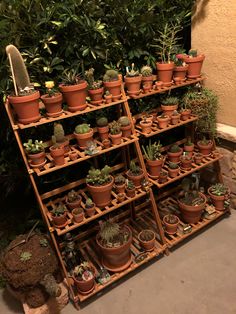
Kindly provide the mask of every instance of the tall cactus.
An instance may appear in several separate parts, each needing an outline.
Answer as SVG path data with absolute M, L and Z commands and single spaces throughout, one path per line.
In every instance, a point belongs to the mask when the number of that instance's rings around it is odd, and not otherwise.
M 63 143 L 65 140 L 65 135 L 64 130 L 62 124 L 58 123 L 54 123 L 54 135 L 52 136 L 52 140 L 53 144 Z

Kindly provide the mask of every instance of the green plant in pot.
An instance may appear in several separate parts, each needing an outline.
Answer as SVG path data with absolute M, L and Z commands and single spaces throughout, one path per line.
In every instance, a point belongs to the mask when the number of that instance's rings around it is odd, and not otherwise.
M 130 163 L 130 165 L 129 169 L 126 173 L 128 179 L 134 183 L 135 187 L 140 187 L 141 185 L 141 181 L 142 181 L 144 177 L 144 173 L 140 166 L 136 164 L 134 160 L 133 159 Z
M 113 103 L 112 102 L 112 94 L 109 94 L 111 93 L 107 90 L 104 95 L 104 96 L 106 103 L 107 104 Z
M 102 255 L 102 263 L 105 268 L 111 271 L 115 272 L 122 271 L 129 267 L 132 261 L 131 256 L 130 248 L 132 241 L 132 232 L 128 226 L 120 226 L 119 224 L 109 221 L 104 221 L 100 226 L 100 230 L 96 237 L 96 241 L 101 251 Z
M 103 102 L 103 98 L 104 88 L 102 85 L 104 83 L 100 80 L 95 80 L 94 77 L 94 69 L 92 68 L 88 69 L 90 70 L 85 71 L 85 77 L 88 83 L 88 92 L 91 99 L 91 103 L 94 105 L 98 105 L 102 103 Z
M 154 249 L 155 245 L 155 234 L 152 230 L 148 229 L 144 230 L 142 230 L 138 235 L 138 239 L 142 248 L 146 251 L 152 251 Z
M 62 105 L 63 99 L 62 95 L 54 86 L 54 81 L 46 81 L 45 84 L 46 90 L 46 94 L 42 95 L 41 98 L 45 106 L 47 116 L 52 117 L 57 117 L 61 115 L 62 113 Z
M 153 81 L 152 68 L 148 65 L 146 65 L 141 68 L 140 72 L 142 76 L 142 85 L 144 90 L 150 91 L 152 89 L 153 85 Z
M 126 74 L 124 78 L 125 80 L 125 87 L 126 85 L 128 95 L 132 97 L 138 95 L 139 95 L 140 91 L 141 83 L 142 79 L 142 75 L 140 75 L 139 70 L 135 70 L 134 65 L 134 63 L 132 63 L 131 68 L 127 67 L 126 68 Z
M 163 217 L 163 223 L 165 227 L 165 232 L 171 235 L 176 233 L 178 228 L 178 226 L 180 222 L 179 218 L 175 215 L 171 214 L 168 214 Z
M 121 116 L 118 121 L 120 123 L 120 127 L 122 132 L 122 137 L 129 138 L 131 135 L 132 134 L 131 129 L 131 123 L 128 117 L 124 116 Z
M 110 135 L 109 135 L 111 139 L 113 145 L 117 145 L 121 144 L 122 136 L 121 125 L 119 121 L 114 121 L 109 124 L 110 131 Z
M 86 200 L 85 207 L 85 211 L 87 216 L 90 217 L 94 215 L 96 211 L 94 202 L 93 202 L 91 198 L 87 198 Z
M 148 146 L 147 144 L 146 148 L 145 146 L 142 146 L 143 151 L 145 156 L 148 168 L 148 172 L 150 176 L 154 178 L 158 178 L 164 162 L 164 159 L 161 153 L 161 150 L 162 146 L 159 141 L 152 144 L 150 139 Z
M 222 183 L 216 183 L 208 188 L 208 194 L 210 195 L 211 199 L 212 202 L 215 207 L 216 210 L 223 211 L 225 210 L 225 206 L 224 205 L 225 201 L 229 199 L 230 197 L 230 192 L 228 187 L 227 187 Z
M 177 55 L 174 55 L 173 60 L 175 65 L 174 67 L 173 78 L 180 78 L 180 82 L 184 82 L 185 81 L 188 68 L 188 65 L 182 59 L 179 59 Z
M 32 139 L 29 139 L 28 142 L 23 144 L 30 160 L 30 162 L 29 162 L 31 167 L 38 167 L 44 164 L 45 162 L 45 144 L 41 141 L 35 140 L 35 142 L 34 143 Z
M 140 124 L 142 131 L 142 133 L 147 134 L 151 133 L 152 132 L 152 128 L 151 128 L 153 123 L 152 119 L 150 120 L 148 120 L 146 116 L 143 116 L 142 121 L 141 119 Z
M 91 195 L 93 200 L 97 207 L 103 208 L 104 207 L 110 204 L 111 200 L 111 193 L 114 182 L 114 178 L 110 175 L 111 168 L 107 165 L 102 169 L 100 169 L 91 168 L 88 173 L 86 180 L 88 190 Z
M 194 148 L 194 143 L 192 142 L 190 137 L 188 137 L 186 142 L 184 144 L 184 152 L 186 152 L 189 154 L 187 155 L 191 157 L 193 156 Z
M 59 204 L 55 206 L 51 212 L 51 215 L 52 221 L 55 227 L 59 228 L 63 228 L 67 223 L 67 210 L 66 206 L 62 203 L 59 203 Z
M 209 156 L 211 154 L 213 147 L 213 141 L 208 139 L 207 140 L 205 136 L 204 135 L 203 139 L 198 141 L 197 143 L 198 149 L 199 147 L 199 152 L 204 156 Z
M 180 113 L 181 115 L 181 120 L 183 121 L 187 121 L 191 116 L 191 109 L 189 109 L 187 105 L 183 102 L 182 101 Z
M 69 140 L 65 135 L 64 129 L 61 123 L 55 122 L 53 128 L 53 134 L 56 139 L 56 143 L 60 144 L 59 145 L 64 147 L 65 151 L 65 153 L 68 153 L 70 150 Z
M 79 207 L 75 207 L 77 208 L 73 208 L 72 213 L 73 219 L 75 223 L 81 223 L 83 221 L 84 217 L 84 213 L 83 208 Z
M 112 100 L 114 101 L 118 101 L 121 97 L 121 83 L 122 83 L 119 77 L 118 71 L 117 71 L 113 69 L 108 69 L 104 75 L 103 78 L 103 82 L 104 86 L 109 92 L 112 96 Z
M 158 126 L 160 129 L 164 129 L 167 128 L 170 121 L 170 117 L 167 114 L 163 113 L 159 116 L 157 116 Z
M 181 164 L 181 168 L 185 170 L 191 170 L 192 166 L 192 157 L 188 152 L 184 152 L 182 156 L 180 158 Z
M 84 123 L 76 126 L 74 133 L 74 135 L 80 148 L 80 149 L 85 150 L 87 147 L 87 143 L 93 141 L 93 133 L 94 133 L 92 128 L 90 128 L 90 125 L 85 123 Z
M 201 70 L 203 62 L 205 58 L 205 55 L 203 54 L 198 54 L 196 49 L 190 49 L 187 56 L 185 54 L 184 61 L 188 66 L 187 77 L 190 79 L 195 79 L 201 76 Z
M 171 124 L 174 125 L 178 124 L 180 120 L 180 115 L 177 110 L 174 110 L 171 116 Z
M 125 191 L 125 185 L 126 181 L 124 176 L 121 174 L 119 174 L 115 176 L 114 180 L 115 184 L 114 186 L 117 193 L 124 193 Z
M 174 111 L 178 109 L 179 99 L 177 97 L 173 97 L 170 96 L 166 97 L 166 98 L 162 100 L 161 108 L 164 113 L 165 114 L 169 116 L 170 117 L 171 117 Z
M 178 176 L 180 171 L 180 168 L 178 164 L 173 162 L 169 162 L 168 165 L 168 174 L 170 178 L 174 178 Z
M 102 141 L 109 138 L 109 129 L 108 120 L 105 116 L 101 116 L 103 117 L 100 117 L 96 120 L 97 128 L 99 135 Z
M 180 159 L 181 154 L 182 156 L 183 149 L 181 148 L 176 144 L 175 144 L 171 146 L 167 152 L 168 159 L 170 162 L 179 163 Z
M 64 155 L 66 151 L 66 147 L 70 146 L 69 145 L 69 142 L 64 135 L 64 131 L 62 125 L 58 123 L 55 123 L 54 126 L 54 134 L 52 137 L 52 144 L 53 144 L 50 148 L 50 153 L 53 159 L 54 159 L 55 165 L 59 166 L 64 165 L 65 161 Z
M 63 95 L 63 97 L 67 104 L 68 108 L 69 111 L 73 112 L 80 111 L 84 110 L 87 106 L 86 100 L 87 94 L 87 87 L 88 85 L 86 81 L 81 78 L 80 74 L 76 72 L 77 71 L 73 69 L 71 70 L 65 70 L 62 75 L 61 78 L 62 83 L 58 86 Z
M 84 295 L 88 294 L 94 290 L 95 284 L 95 279 L 94 270 L 92 266 L 87 261 L 83 261 L 80 265 L 76 266 L 73 271 L 73 279 L 76 286 L 79 292 Z
M 136 189 L 135 191 L 135 186 L 133 182 L 134 181 L 128 180 L 127 179 L 126 186 L 126 192 L 127 196 L 132 198 L 135 197 Z
M 66 197 L 66 203 L 69 208 L 69 209 L 73 210 L 72 209 L 80 207 L 81 201 L 82 201 L 82 197 L 74 190 L 70 190 L 72 191 L 69 191 Z

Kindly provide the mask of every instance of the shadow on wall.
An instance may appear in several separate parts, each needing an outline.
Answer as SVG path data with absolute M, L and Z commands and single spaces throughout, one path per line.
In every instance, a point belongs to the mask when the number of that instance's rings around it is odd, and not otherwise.
M 207 6 L 210 1 L 211 0 L 197 0 L 194 5 L 193 7 L 192 14 L 192 28 L 194 28 L 196 24 L 202 22 L 206 18 L 207 14 Z

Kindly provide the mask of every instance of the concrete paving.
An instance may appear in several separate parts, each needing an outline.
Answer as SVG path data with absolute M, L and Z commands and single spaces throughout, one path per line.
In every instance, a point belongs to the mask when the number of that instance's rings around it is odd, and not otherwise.
M 235 268 L 236 262 L 236 247 L 235 243 L 236 235 L 236 211 L 233 211 L 230 217 L 224 219 L 174 250 L 168 257 L 164 257 L 151 264 L 135 275 L 124 281 L 92 302 L 86 304 L 82 307 L 81 314 L 155 314 L 159 313 L 166 314 L 236 314 L 236 273 Z M 22 313 L 22 309 L 18 303 L 14 300 L 4 291 L 0 297 L 0 314 Z M 71 303 L 60 314 L 71 314 L 78 313 Z

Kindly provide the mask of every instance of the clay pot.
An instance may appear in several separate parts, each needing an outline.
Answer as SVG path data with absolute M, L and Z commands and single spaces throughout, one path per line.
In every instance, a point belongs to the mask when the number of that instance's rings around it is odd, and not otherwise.
M 127 178 L 134 183 L 135 187 L 141 187 L 141 182 L 144 177 L 144 174 L 142 168 L 141 170 L 141 174 L 139 175 L 133 175 L 130 171 L 129 169 L 126 173 Z
M 184 157 L 186 156 L 181 156 L 180 158 L 181 164 L 181 168 L 185 170 L 190 170 L 192 166 L 192 157 L 189 161 L 188 156 Z
M 102 145 L 103 145 L 105 149 L 110 148 L 111 144 L 111 141 L 108 139 L 106 139 L 102 141 Z
M 136 192 L 135 188 L 131 189 L 127 189 L 126 187 L 126 195 L 131 198 L 135 197 Z
M 153 114 L 144 114 L 143 116 L 142 114 L 142 118 L 141 116 L 142 120 L 146 119 L 146 121 L 153 122 L 154 118 Z M 157 114 L 156 115 L 157 117 Z
M 201 70 L 203 62 L 205 58 L 205 55 L 201 54 L 196 57 L 192 57 L 190 58 L 189 56 L 185 56 L 184 60 L 188 65 L 187 77 L 190 79 L 194 79 L 200 77 L 201 75 Z
M 211 153 L 213 147 L 213 143 L 210 139 L 209 144 L 205 145 L 201 144 L 201 141 L 198 141 L 197 144 L 198 147 L 200 152 L 203 156 L 209 156 Z
M 98 127 L 97 128 L 99 135 L 99 136 L 102 141 L 106 139 L 109 139 L 109 126 L 107 125 L 108 126 Z
M 153 121 L 140 121 L 140 125 L 142 129 L 142 132 L 146 134 L 147 134 L 151 133 L 152 129 L 151 130 L 152 122 Z
M 148 92 L 149 91 L 152 89 L 153 85 L 153 75 L 149 75 L 151 76 L 142 76 L 142 83 L 143 89 L 145 85 L 145 88 Z
M 52 222 L 55 227 L 60 228 L 64 227 L 67 222 L 67 212 L 65 211 L 62 215 L 58 216 L 55 216 L 51 213 Z
M 77 223 L 81 223 L 83 221 L 84 217 L 84 213 L 82 209 L 80 208 L 74 208 L 72 211 L 73 220 Z M 79 211 L 79 212 L 76 211 L 80 210 Z
M 179 77 L 174 77 L 173 79 L 175 84 L 178 85 L 180 85 L 182 83 L 182 79 Z
M 122 134 L 122 132 L 118 133 L 120 134 L 111 134 L 109 135 L 113 145 L 117 145 L 121 144 Z
M 46 155 L 44 151 L 40 152 L 36 154 L 28 154 L 28 156 L 30 160 L 30 164 L 32 167 L 36 167 L 44 164 L 45 160 L 45 157 Z
M 85 205 L 85 210 L 86 214 L 88 217 L 92 217 L 95 213 L 96 212 L 95 205 L 94 203 L 93 206 L 89 207 L 86 207 Z
M 173 73 L 174 68 L 174 64 L 173 62 L 167 63 L 158 63 L 157 61 L 156 66 L 158 75 L 158 79 L 163 82 L 163 86 L 171 86 Z
M 158 178 L 160 174 L 161 168 L 162 170 L 163 162 L 164 162 L 163 158 L 159 160 L 150 160 L 148 159 L 146 160 L 148 168 L 148 173 L 153 177 L 154 177 Z
M 142 248 L 146 251 L 152 251 L 154 249 L 155 245 L 155 233 L 151 230 L 147 229 L 149 230 L 142 230 L 138 235 L 138 239 Z M 146 241 L 142 240 L 142 234 L 144 231 L 148 231 L 151 235 L 152 233 L 152 239 L 148 241 Z
M 163 184 L 163 183 L 167 182 L 168 174 L 166 171 L 162 170 L 161 171 L 159 177 L 159 183 Z
M 69 153 L 70 151 L 69 139 L 66 138 L 66 136 L 64 140 L 62 143 L 58 143 L 60 144 L 60 146 L 64 147 L 65 153 Z
M 103 102 L 103 98 L 104 88 L 102 87 L 98 89 L 94 89 L 88 90 L 89 95 L 91 99 L 91 103 L 95 105 L 98 105 L 102 103 Z
M 117 196 L 117 201 L 120 203 L 124 201 L 125 199 L 125 193 L 119 193 Z
M 197 223 L 200 219 L 203 211 L 206 205 L 206 200 L 207 202 L 206 196 L 200 192 L 199 191 L 199 195 L 204 199 L 204 202 L 202 204 L 194 206 L 183 204 L 179 198 L 178 200 L 178 204 L 180 208 L 182 215 L 184 221 L 188 223 Z
M 171 124 L 174 125 L 178 124 L 180 120 L 180 114 L 176 115 L 172 115 L 171 118 Z
M 65 164 L 65 157 L 64 159 L 65 150 L 63 146 L 55 147 L 56 146 L 51 146 L 50 149 L 50 153 L 52 157 L 54 160 L 54 162 L 56 166 L 60 166 Z
M 112 100 L 115 101 L 117 101 L 121 99 L 121 81 L 119 80 L 115 80 L 117 81 L 103 82 L 104 87 L 109 91 L 112 96 Z
M 189 109 L 187 109 L 181 112 L 181 120 L 184 121 L 188 120 L 191 116 L 191 110 Z
M 143 85 L 143 93 L 146 94 L 150 91 L 149 87 L 145 85 Z
M 73 202 L 69 202 L 68 199 L 68 197 L 66 197 L 66 204 L 68 208 L 72 210 L 72 209 L 79 208 L 82 200 L 82 198 L 78 193 L 77 197 L 78 195 L 78 199 L 77 200 Z
M 105 100 L 106 104 L 108 104 L 112 103 L 112 95 L 104 95 Z
M 203 156 L 201 153 L 198 153 L 194 154 L 194 159 L 196 164 L 200 164 L 202 162 Z
M 167 116 L 171 117 L 174 111 L 177 110 L 178 106 L 178 104 L 174 104 L 172 105 L 161 105 L 161 108 L 165 115 L 169 115 Z
M 184 145 L 184 152 L 187 152 L 189 157 L 192 157 L 193 156 L 194 148 L 194 144 L 190 145 Z
M 126 125 L 128 126 L 121 126 L 122 136 L 122 137 L 129 138 L 130 138 L 131 134 L 132 134 L 131 125 Z
M 95 285 L 95 280 L 94 275 L 91 279 L 84 281 L 86 280 L 79 280 L 74 277 L 73 278 L 75 284 L 80 293 L 84 295 L 89 294 L 94 289 Z
M 216 210 L 220 211 L 224 211 L 225 210 L 224 206 L 224 202 L 226 198 L 225 195 L 218 196 L 211 193 L 211 188 L 212 187 L 208 188 L 208 193 L 210 196 L 212 202 Z
M 78 157 L 78 153 L 74 151 L 73 151 L 69 153 L 69 157 L 71 161 L 73 161 L 77 159 Z
M 90 131 L 86 133 L 80 134 L 78 134 L 74 132 L 74 135 L 80 148 L 80 149 L 85 150 L 87 147 L 87 142 L 92 141 L 93 141 L 93 130 L 94 129 L 90 128 Z
M 142 77 L 140 74 L 139 76 L 131 77 L 124 76 L 125 82 L 125 87 L 126 85 L 128 95 L 132 97 L 133 96 L 139 95 L 140 91 L 141 84 L 142 78 Z
M 158 126 L 160 129 L 164 129 L 167 128 L 169 123 L 170 119 L 169 117 L 165 117 L 157 116 Z
M 115 183 L 114 187 L 116 191 L 118 194 L 121 193 L 125 193 L 125 183 L 121 184 L 118 185 L 116 184 Z
M 41 98 L 45 106 L 47 116 L 52 117 L 56 117 L 61 115 L 62 111 L 62 104 L 63 98 L 61 93 L 56 93 L 55 95 L 51 97 L 47 94 L 46 95 L 42 95 Z
M 100 243 L 99 234 L 97 235 L 96 240 L 98 247 L 99 247 L 102 254 L 102 263 L 105 268 L 111 271 L 115 272 L 124 270 L 129 267 L 132 261 L 131 256 L 130 248 L 132 241 L 132 233 L 129 227 L 127 226 L 122 227 L 128 231 L 130 235 L 128 241 L 122 245 L 118 247 L 105 247 Z
M 176 217 L 177 221 L 175 224 L 171 224 L 166 221 L 168 216 L 169 215 L 165 215 L 163 218 L 163 222 L 165 226 L 165 229 L 166 233 L 170 234 L 171 235 L 175 234 L 177 232 L 178 226 L 180 222 L 179 218 L 178 217 L 174 215 Z
M 156 89 L 159 90 L 163 87 L 163 82 L 161 81 L 156 81 L 155 84 Z
M 111 193 L 114 182 L 114 179 L 111 175 L 110 177 L 111 181 L 109 183 L 99 186 L 94 186 L 87 183 L 88 190 L 92 197 L 93 201 L 97 207 L 103 208 L 104 207 L 110 204 L 111 200 Z
M 174 80 L 177 76 L 178 77 L 182 80 L 180 81 L 184 81 L 185 80 L 188 68 L 188 65 L 184 65 L 186 66 L 175 66 L 173 74 Z
M 173 169 L 169 167 L 168 168 L 168 174 L 170 178 L 174 178 L 177 177 L 180 171 L 180 168 L 178 167 L 174 169 Z
M 19 122 L 23 124 L 27 124 L 31 123 L 36 122 L 40 119 L 39 106 L 39 101 L 40 95 L 39 91 L 37 91 L 29 95 L 23 96 L 8 96 L 9 101 L 10 103 L 13 107 L 17 115 L 18 119 Z
M 81 111 L 85 109 L 87 106 L 86 100 L 87 94 L 87 87 L 88 85 L 86 81 L 82 81 L 81 83 L 74 85 L 62 85 L 64 84 L 59 85 L 60 91 L 62 92 L 64 99 L 66 102 L 68 106 L 68 110 L 71 112 Z
M 167 153 L 168 159 L 170 162 L 177 163 L 180 161 L 180 156 L 182 155 L 183 151 L 182 147 L 181 149 L 180 147 L 180 151 L 172 153 L 173 152 L 168 151 Z

